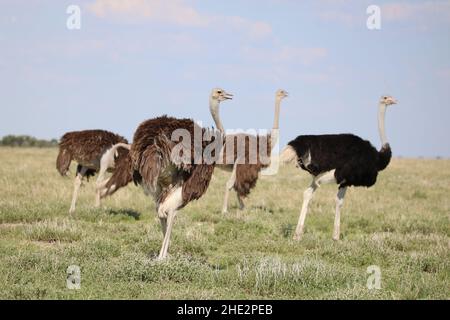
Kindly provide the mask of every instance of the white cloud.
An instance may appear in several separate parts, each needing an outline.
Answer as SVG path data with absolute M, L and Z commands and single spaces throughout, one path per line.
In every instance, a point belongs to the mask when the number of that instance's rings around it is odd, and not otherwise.
M 329 22 L 336 22 L 347 26 L 351 26 L 355 25 L 359 22 L 360 22 L 362 26 L 365 20 L 366 16 L 361 14 L 361 16 L 360 17 L 348 12 L 336 11 L 326 11 L 319 13 L 319 17 L 323 20 Z
M 254 39 L 261 39 L 266 37 L 272 34 L 272 30 L 271 26 L 267 23 L 259 21 L 251 21 L 239 16 L 227 16 L 223 17 L 216 17 L 216 20 L 230 26 L 234 29 L 239 31 L 240 30 L 245 30 L 247 33 L 247 35 Z
M 208 24 L 208 19 L 192 8 L 186 5 L 180 0 L 173 0 L 169 1 L 159 0 L 98 0 L 87 6 L 92 13 L 99 17 L 106 17 L 136 21 L 143 20 L 152 20 L 160 22 L 171 23 L 183 26 L 204 26 Z
M 450 67 L 446 67 L 439 69 L 436 73 L 438 77 L 439 77 L 446 80 L 450 80 Z
M 296 62 L 305 65 L 310 65 L 318 60 L 325 58 L 327 54 L 327 50 L 325 48 L 317 47 L 308 47 L 292 46 L 284 45 L 275 49 L 269 48 L 257 48 L 249 46 L 243 48 L 243 54 L 248 58 L 252 60 L 258 60 L 273 63 L 294 63 Z
M 277 59 L 281 61 L 299 61 L 304 64 L 308 65 L 318 60 L 323 58 L 327 55 L 327 51 L 325 48 L 315 47 L 301 47 L 283 46 L 277 55 Z
M 87 9 L 97 17 L 106 18 L 129 22 L 141 22 L 145 21 L 158 22 L 177 25 L 184 27 L 209 27 L 213 25 L 219 25 L 242 33 L 248 37 L 255 40 L 264 38 L 272 34 L 272 27 L 266 22 L 250 20 L 239 16 L 221 16 L 204 14 L 199 11 L 182 0 L 129 0 L 125 1 L 121 0 L 96 0 L 92 3 L 87 5 Z
M 381 9 L 381 15 L 382 21 L 393 22 L 410 22 L 413 28 L 425 30 L 439 23 L 450 24 L 450 0 L 430 0 L 428 1 L 415 2 L 409 1 L 393 1 L 383 5 L 380 5 Z M 318 13 L 319 18 L 324 21 L 337 23 L 342 25 L 351 26 L 365 26 L 367 15 L 364 9 L 359 3 L 354 0 L 341 0 L 337 1 L 327 0 L 320 0 L 317 5 Z M 355 8 L 359 8 L 357 12 Z
M 446 22 L 450 22 L 450 0 L 446 0 L 444 1 L 427 1 L 419 3 L 402 2 L 386 4 L 381 7 L 382 18 L 391 21 L 408 21 L 420 19 L 427 20 L 430 22 L 437 22 L 436 19 Z

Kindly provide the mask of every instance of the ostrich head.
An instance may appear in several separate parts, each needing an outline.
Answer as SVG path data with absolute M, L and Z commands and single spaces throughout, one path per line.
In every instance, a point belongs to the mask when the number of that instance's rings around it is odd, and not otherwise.
M 233 98 L 233 95 L 220 88 L 214 88 L 211 92 L 209 100 L 210 111 L 217 128 L 224 134 L 225 130 L 221 122 L 219 112 L 219 108 L 220 102 Z
M 288 92 L 282 89 L 278 89 L 276 92 L 276 98 L 279 100 L 281 100 L 287 97 L 288 97 Z
M 211 100 L 215 100 L 218 102 L 219 102 L 233 98 L 233 95 L 220 88 L 216 88 L 212 89 L 210 97 Z
M 391 96 L 387 95 L 383 96 L 382 96 L 380 100 L 380 104 L 385 104 L 383 105 L 389 106 L 397 103 L 397 100 Z
M 388 106 L 398 103 L 396 102 L 398 101 L 391 96 L 387 95 L 380 97 L 379 108 L 378 122 L 380 138 L 382 143 L 383 148 L 385 148 L 385 149 L 389 147 L 388 141 L 386 136 L 385 125 L 385 113 Z

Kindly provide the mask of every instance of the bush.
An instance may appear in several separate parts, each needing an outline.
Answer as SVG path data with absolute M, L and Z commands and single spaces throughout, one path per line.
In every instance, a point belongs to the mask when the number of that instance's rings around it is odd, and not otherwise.
M 0 141 L 0 146 L 23 147 L 37 147 L 41 148 L 46 147 L 55 147 L 58 145 L 58 141 L 56 139 L 48 140 L 38 139 L 34 137 L 26 135 L 18 135 L 20 136 L 12 135 L 8 135 L 3 137 Z

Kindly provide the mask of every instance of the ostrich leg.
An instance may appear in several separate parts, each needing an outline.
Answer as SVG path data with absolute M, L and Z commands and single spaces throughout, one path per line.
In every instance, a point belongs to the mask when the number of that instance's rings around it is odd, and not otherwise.
M 294 240 L 300 240 L 303 234 L 304 225 L 308 208 L 309 203 L 311 200 L 317 188 L 321 186 L 322 184 L 326 184 L 336 182 L 335 175 L 334 177 L 335 170 L 330 170 L 332 171 L 325 172 L 315 177 L 312 182 L 309 188 L 305 190 L 301 213 L 300 212 L 299 220 L 295 232 L 294 236 Z
M 228 206 L 229 194 L 235 183 L 236 179 L 236 170 L 238 161 L 236 160 L 235 164 L 233 166 L 233 170 L 231 175 L 229 179 L 226 184 L 224 199 L 222 211 L 223 214 L 226 214 L 228 211 Z
M 304 191 L 303 196 L 303 200 L 302 207 L 297 226 L 295 232 L 294 236 L 294 240 L 301 240 L 303 233 L 304 225 L 309 204 L 317 188 L 317 186 L 314 181 L 313 181 L 310 186 Z
M 239 209 L 242 210 L 245 208 L 245 205 L 243 201 L 243 197 L 238 193 L 237 192 L 237 197 L 239 205 Z
M 340 212 L 343 204 L 346 191 L 347 187 L 339 187 L 338 192 L 336 197 L 336 201 L 335 218 L 334 225 L 333 240 L 339 240 L 340 236 Z
M 107 180 L 105 180 L 105 176 L 107 169 L 107 167 L 102 165 L 100 169 L 98 177 L 96 181 L 96 194 L 95 207 L 100 207 L 101 201 L 100 203 L 101 199 L 102 193 L 104 193 L 103 189 L 107 182 Z
M 160 218 L 160 222 L 163 235 L 163 237 L 165 236 L 167 228 L 167 218 Z
M 77 174 L 74 183 L 74 190 L 72 199 L 71 206 L 69 210 L 69 214 L 73 214 L 75 212 L 77 197 L 78 199 L 78 193 L 82 183 L 83 178 L 85 175 L 87 171 L 87 168 L 83 166 Z
M 162 246 L 160 252 L 158 259 L 159 260 L 164 260 L 167 256 L 168 249 L 170 241 L 171 233 L 175 217 L 177 212 L 173 211 L 168 213 L 167 220 L 167 225 Z M 163 229 L 164 231 L 164 226 Z
M 175 217 L 177 213 L 177 209 L 180 208 L 183 202 L 182 197 L 182 188 L 178 186 L 164 201 L 164 202 L 159 205 L 158 212 L 164 236 L 164 238 L 158 258 L 158 260 L 163 260 L 166 258 L 170 241 L 171 234 Z

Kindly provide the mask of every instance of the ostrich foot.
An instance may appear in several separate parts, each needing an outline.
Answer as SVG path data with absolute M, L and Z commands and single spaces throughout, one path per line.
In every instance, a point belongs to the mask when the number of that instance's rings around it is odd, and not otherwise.
M 294 234 L 293 239 L 293 240 L 298 241 L 300 241 L 302 238 L 302 234 L 296 234 L 298 233 Z
M 168 217 L 167 213 L 163 212 L 162 213 L 158 212 L 158 217 L 161 219 L 167 219 L 167 215 Z
M 166 260 L 167 259 L 167 255 L 166 257 L 161 257 L 163 256 L 159 255 L 155 258 L 155 261 L 160 262 L 162 262 Z
M 167 219 L 168 215 L 168 212 L 162 208 L 160 207 L 157 212 L 158 213 L 158 217 L 161 219 Z
M 302 239 L 303 235 L 303 229 L 304 231 L 303 225 L 299 225 L 295 230 L 293 238 L 293 240 L 298 241 L 300 241 Z
M 241 196 L 239 195 L 236 197 L 238 198 L 239 210 L 244 210 L 245 206 L 245 205 Z

